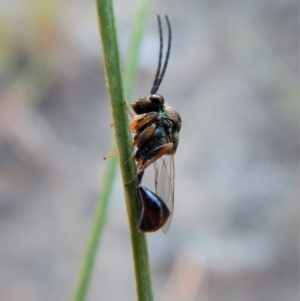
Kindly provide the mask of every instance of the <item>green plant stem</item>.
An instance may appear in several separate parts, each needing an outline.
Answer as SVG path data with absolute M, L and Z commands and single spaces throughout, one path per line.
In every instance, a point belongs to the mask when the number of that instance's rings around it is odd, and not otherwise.
M 104 60 L 106 79 L 110 100 L 115 132 L 119 153 L 121 171 L 123 183 L 127 183 L 136 174 L 136 170 L 134 160 L 131 160 L 127 165 L 126 163 L 130 157 L 132 152 L 132 140 L 130 130 L 128 124 L 128 115 L 124 103 L 125 103 L 122 84 L 121 70 L 113 9 L 112 0 L 97 0 L 98 13 Z M 152 288 L 147 247 L 145 234 L 138 229 L 138 211 L 136 181 L 132 181 L 128 186 L 124 186 L 124 192 L 126 201 L 126 205 L 129 222 L 135 269 L 136 280 L 138 299 L 142 301 L 153 300 Z
M 129 131 L 127 113 L 125 110 L 122 87 L 120 67 L 113 10 L 111 1 L 98 0 L 97 5 L 104 58 L 107 84 L 111 101 L 111 108 L 113 116 L 116 137 L 119 148 L 119 153 L 123 182 L 125 183 L 135 175 L 135 165 L 132 161 L 128 166 L 124 163 L 131 156 L 132 148 L 131 135 Z M 117 157 L 110 159 L 107 164 L 105 174 L 106 176 L 96 211 L 92 229 L 75 293 L 74 301 L 82 301 L 86 299 L 87 293 L 97 249 L 104 226 L 108 202 L 113 183 L 113 179 L 116 171 L 117 161 Z M 137 220 L 136 183 L 132 183 L 125 190 L 126 205 L 128 213 L 132 244 L 136 278 L 138 300 L 152 301 L 153 298 L 149 264 L 145 235 L 137 229 Z M 137 16 L 130 45 L 131 45 L 128 66 L 126 74 L 126 88 L 127 96 L 132 97 L 133 87 L 135 81 L 137 69 L 138 52 L 142 36 L 142 31 L 145 27 L 150 4 L 150 0 L 141 0 L 139 4 Z

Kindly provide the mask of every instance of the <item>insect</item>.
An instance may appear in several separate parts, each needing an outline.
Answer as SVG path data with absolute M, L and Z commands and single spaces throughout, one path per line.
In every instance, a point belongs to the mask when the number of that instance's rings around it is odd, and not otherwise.
M 162 227 L 163 231 L 167 232 L 170 224 L 173 210 L 174 200 L 174 175 L 175 177 L 174 155 L 177 149 L 179 140 L 179 134 L 181 127 L 181 118 L 178 112 L 165 103 L 162 95 L 156 94 L 164 76 L 167 66 L 169 58 L 171 46 L 171 28 L 169 20 L 167 16 L 165 17 L 168 28 L 168 43 L 166 55 L 162 70 L 161 69 L 163 46 L 163 39 L 161 21 L 159 14 L 158 19 L 160 42 L 158 65 L 152 88 L 149 95 L 139 99 L 131 105 L 132 108 L 136 114 L 130 126 L 133 133 L 135 133 L 134 140 L 134 144 L 137 148 L 135 154 L 135 158 L 137 166 L 137 175 L 139 179 L 138 192 L 139 202 L 141 206 L 140 228 L 146 232 L 151 231 L 155 231 Z M 155 171 L 155 188 L 156 194 L 141 185 L 142 179 L 145 169 L 153 163 Z

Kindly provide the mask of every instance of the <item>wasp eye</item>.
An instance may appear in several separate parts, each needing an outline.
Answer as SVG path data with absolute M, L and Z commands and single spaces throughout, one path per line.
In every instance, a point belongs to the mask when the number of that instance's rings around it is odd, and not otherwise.
M 158 94 L 152 94 L 149 96 L 149 100 L 154 103 L 158 105 L 162 105 L 164 104 L 164 100 L 163 96 L 162 96 Z

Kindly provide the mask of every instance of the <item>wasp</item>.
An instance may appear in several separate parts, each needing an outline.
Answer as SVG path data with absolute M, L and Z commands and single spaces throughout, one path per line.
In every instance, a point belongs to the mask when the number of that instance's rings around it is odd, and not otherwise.
M 131 107 L 137 115 L 133 118 L 130 128 L 135 135 L 133 139 L 133 144 L 137 149 L 134 155 L 137 165 L 138 189 L 138 196 L 141 210 L 140 223 L 140 229 L 146 232 L 152 232 L 161 228 L 166 233 L 170 224 L 173 211 L 174 201 L 174 186 L 175 174 L 174 155 L 177 149 L 179 140 L 179 134 L 182 122 L 179 113 L 170 106 L 164 102 L 163 96 L 157 93 L 165 73 L 167 67 L 170 54 L 172 34 L 171 33 L 171 26 L 167 14 L 165 17 L 168 29 L 168 43 L 166 55 L 162 69 L 163 38 L 161 20 L 159 14 L 157 17 L 158 21 L 160 41 L 159 56 L 158 64 L 152 88 L 149 95 L 139 99 L 132 104 Z M 141 183 L 145 169 L 153 164 L 155 171 L 155 193 L 142 186 Z

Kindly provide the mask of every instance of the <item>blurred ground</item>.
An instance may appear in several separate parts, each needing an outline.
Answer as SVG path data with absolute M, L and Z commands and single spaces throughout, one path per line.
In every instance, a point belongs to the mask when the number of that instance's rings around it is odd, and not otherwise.
M 176 156 L 176 204 L 171 228 L 167 236 L 159 233 L 148 236 L 156 301 L 216 300 L 263 301 L 299 300 L 299 55 L 299 2 L 295 0 L 261 1 L 166 0 L 153 3 L 141 58 L 140 74 L 136 98 L 149 94 L 157 62 L 158 42 L 156 13 L 168 13 L 173 27 L 173 43 L 169 65 L 164 81 L 159 91 L 171 105 L 180 112 L 183 122 L 179 147 Z M 0 301 L 70 300 L 87 239 L 105 164 L 102 157 L 108 153 L 109 140 L 112 132 L 97 25 L 94 1 L 5 1 L 1 2 L 0 19 L 0 240 Z M 121 183 L 118 179 L 111 202 L 106 230 L 101 246 L 88 300 L 136 300 L 130 244 Z M 115 6 L 120 45 L 124 57 L 135 8 L 133 1 L 116 1 Z

